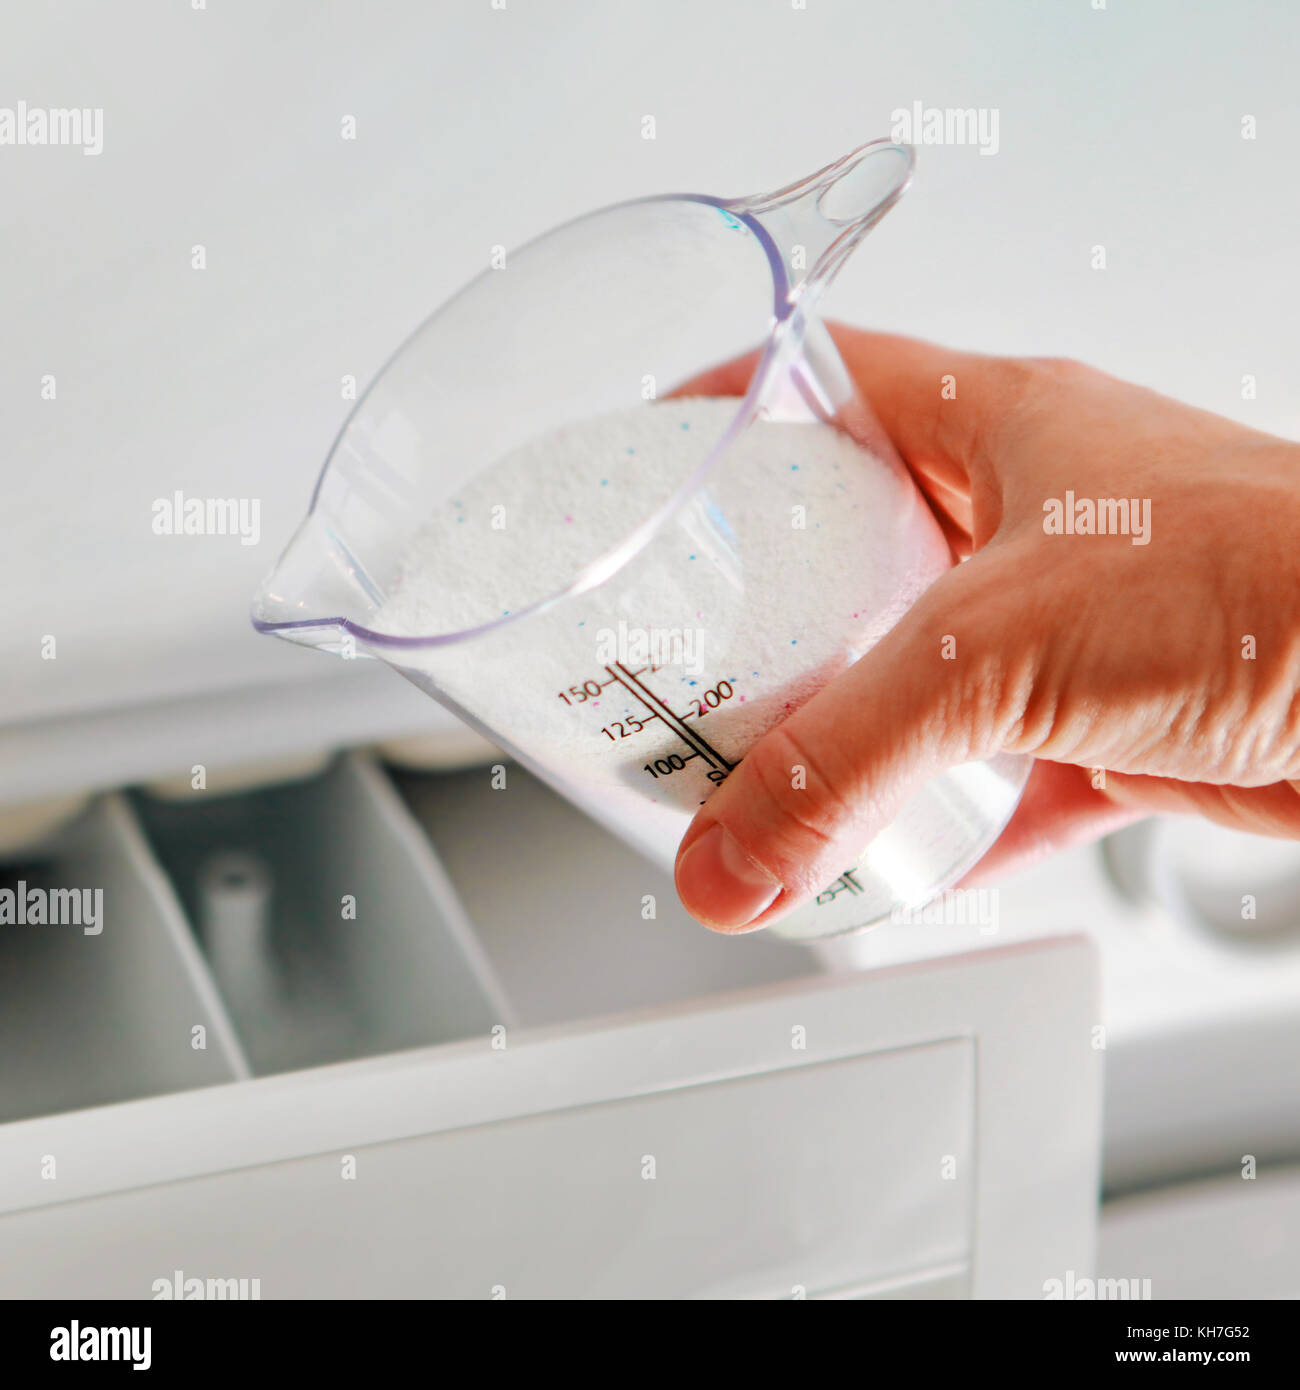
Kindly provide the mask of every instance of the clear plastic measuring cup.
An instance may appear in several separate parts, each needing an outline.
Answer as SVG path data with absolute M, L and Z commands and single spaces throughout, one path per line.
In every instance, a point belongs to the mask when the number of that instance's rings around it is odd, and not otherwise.
M 562 226 L 498 261 L 425 322 L 394 356 L 348 419 L 319 478 L 308 515 L 253 604 L 255 627 L 307 646 L 386 661 L 632 845 L 666 868 L 691 817 L 764 731 L 869 648 L 953 560 L 936 521 L 852 381 L 815 310 L 822 291 L 857 244 L 909 186 L 912 150 L 882 140 L 865 145 L 803 181 L 761 197 L 660 196 L 616 205 Z M 928 783 L 836 882 L 773 930 L 803 939 L 855 930 L 931 900 L 976 862 L 1014 810 L 1028 768 L 1025 760 L 1002 757 L 952 770 Z M 677 389 L 748 353 L 736 395 L 724 402 L 680 400 Z M 565 524 L 613 477 L 636 504 L 586 531 Z M 410 555 L 431 552 L 443 604 L 413 594 Z M 643 463 L 623 438 L 645 441 L 641 411 L 656 411 L 654 458 Z M 573 476 L 538 472 L 572 446 Z

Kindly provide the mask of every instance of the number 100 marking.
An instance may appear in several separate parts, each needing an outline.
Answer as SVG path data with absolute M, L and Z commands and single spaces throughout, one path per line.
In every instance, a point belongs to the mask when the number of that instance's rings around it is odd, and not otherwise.
M 644 765 L 643 769 L 656 779 L 684 769 L 686 760 L 681 754 L 670 754 L 665 757 Z M 716 786 L 726 779 L 727 773 L 724 769 L 712 768 L 705 774 Z
M 685 760 L 680 754 L 671 754 L 644 765 L 644 770 L 650 773 L 653 778 L 670 775 L 674 772 L 685 768 Z

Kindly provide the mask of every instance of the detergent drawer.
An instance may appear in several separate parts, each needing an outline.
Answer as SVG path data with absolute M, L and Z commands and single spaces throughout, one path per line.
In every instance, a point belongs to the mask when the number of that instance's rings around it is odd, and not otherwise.
M 52 937 L 72 966 L 27 972 L 28 1001 L 5 1035 L 15 1100 L 0 1117 L 0 1296 L 104 1296 L 417 1297 L 758 1297 L 1040 1296 L 1044 1280 L 1090 1267 L 1101 1114 L 1095 967 L 1091 945 L 1069 936 L 837 976 L 793 943 L 706 934 L 683 917 L 666 879 L 513 768 L 503 796 L 486 769 L 449 776 L 390 775 L 369 757 L 351 754 L 309 782 L 176 803 L 136 793 L 102 799 L 39 854 L 56 880 L 76 871 L 110 885 L 100 937 Z M 233 891 L 254 889 L 274 988 L 223 962 L 212 933 L 230 920 L 224 879 L 213 909 L 213 855 L 257 859 Z M 95 971 L 81 946 L 97 940 L 125 953 L 112 986 L 58 1048 L 42 1019 L 94 996 Z M 197 1026 L 207 1030 L 197 1064 L 171 1057 Z M 117 863 L 57 857 L 84 842 Z

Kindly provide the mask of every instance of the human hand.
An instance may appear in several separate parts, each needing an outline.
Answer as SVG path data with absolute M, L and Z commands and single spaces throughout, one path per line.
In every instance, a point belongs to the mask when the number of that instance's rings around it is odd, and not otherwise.
M 911 789 L 948 767 L 1006 751 L 1038 758 L 1016 815 L 967 883 L 1156 811 L 1197 812 L 1234 829 L 1300 837 L 1300 447 L 1067 361 L 982 356 L 836 325 L 831 332 L 850 371 L 924 491 L 963 562 L 935 583 L 871 651 L 758 742 L 695 817 L 679 848 L 675 880 L 685 907 L 704 924 L 726 932 L 768 925 L 826 885 L 896 813 Z M 1149 534 L 1050 534 L 1044 526 L 1069 492 L 1077 499 L 1136 499 Z M 750 370 L 739 362 L 710 376 L 710 393 L 742 389 Z M 956 378 L 955 399 L 940 395 L 944 376 Z M 946 635 L 956 637 L 955 660 L 941 656 Z M 806 787 L 792 787 L 794 765 L 806 768 Z

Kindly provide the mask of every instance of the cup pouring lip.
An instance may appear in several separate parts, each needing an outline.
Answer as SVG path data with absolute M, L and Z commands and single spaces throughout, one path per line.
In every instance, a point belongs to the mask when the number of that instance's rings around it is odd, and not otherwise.
M 318 511 L 323 487 L 348 432 L 381 382 L 434 323 L 498 272 L 483 270 L 425 317 L 395 348 L 361 393 L 334 438 L 314 486 L 307 513 L 254 599 L 250 618 L 256 631 L 313 646 L 329 645 L 329 633 L 343 633 L 382 653 L 432 649 L 472 640 L 534 616 L 602 584 L 638 554 L 674 513 L 705 485 L 724 453 L 755 418 L 776 369 L 801 343 L 808 312 L 860 240 L 908 190 L 914 167 L 914 153 L 909 146 L 884 139 L 869 141 L 811 175 L 767 194 L 729 199 L 694 193 L 648 195 L 587 212 L 528 240 L 514 253 L 515 257 L 586 222 L 620 209 L 685 201 L 715 208 L 745 224 L 764 252 L 772 277 L 772 321 L 747 388 L 726 428 L 690 474 L 642 522 L 561 589 L 486 622 L 446 633 L 406 636 L 379 631 L 341 613 L 335 615 L 281 616 L 302 611 L 303 595 L 291 596 L 278 592 L 286 570 L 308 547 L 314 561 L 347 569 L 353 585 L 373 601 L 384 596 L 339 532 Z M 875 155 L 890 152 L 897 158 L 898 173 L 875 198 L 853 200 L 853 175 Z M 793 267 L 793 247 L 802 248 L 810 264 L 801 276 Z

